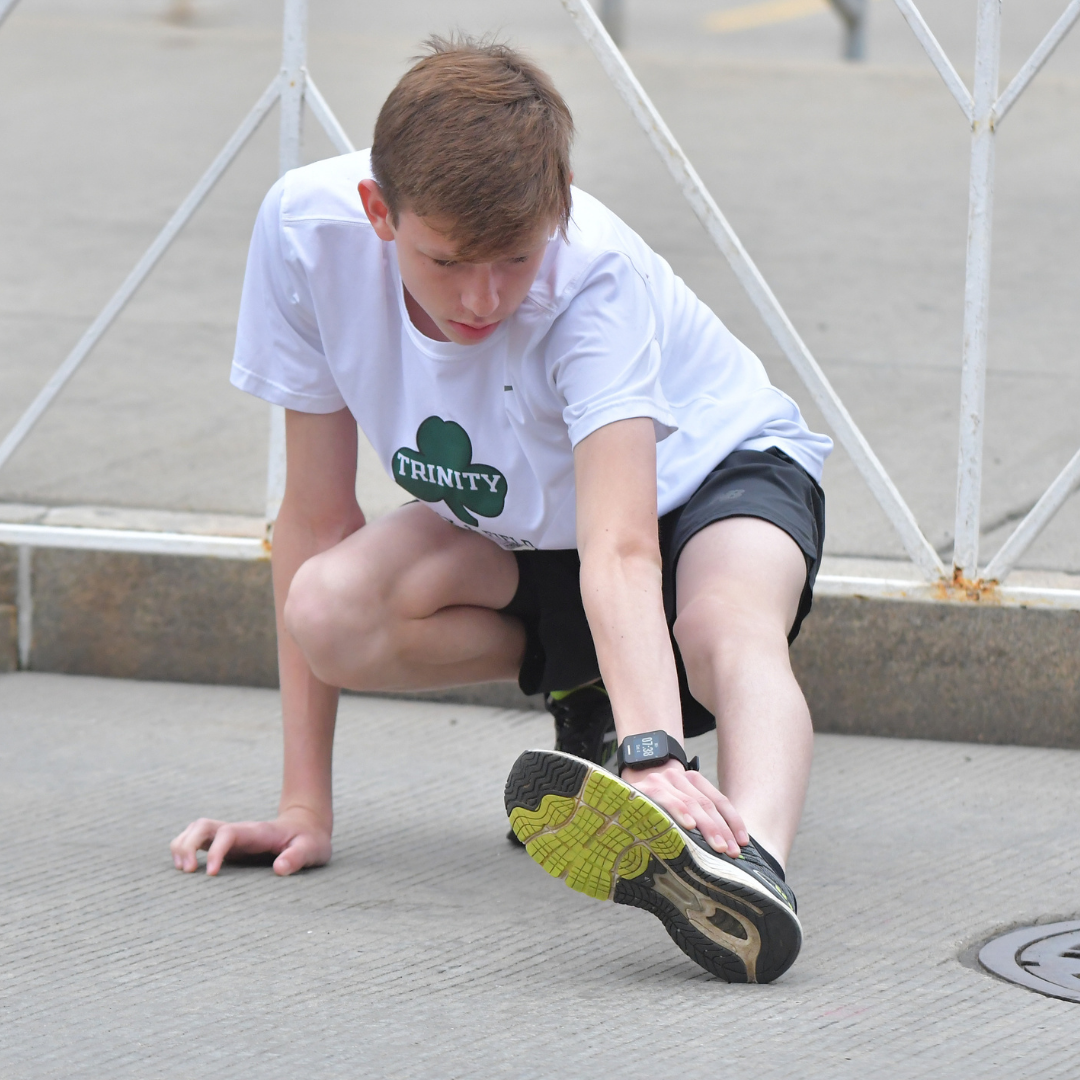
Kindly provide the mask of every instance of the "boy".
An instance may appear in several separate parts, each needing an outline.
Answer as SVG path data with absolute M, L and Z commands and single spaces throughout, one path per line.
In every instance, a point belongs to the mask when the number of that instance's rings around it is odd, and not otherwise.
M 274 185 L 259 212 L 246 273 L 232 377 L 233 384 L 287 408 L 287 484 L 272 548 L 286 761 L 279 815 L 268 822 L 195 821 L 171 844 L 176 867 L 194 872 L 201 848 L 214 875 L 228 854 L 272 853 L 279 875 L 327 862 L 332 850 L 331 752 L 339 689 L 398 691 L 516 678 L 526 693 L 544 692 L 557 718 L 558 749 L 522 754 L 507 782 L 506 801 L 514 832 L 533 858 L 576 889 L 654 911 L 683 950 L 708 970 L 732 981 L 769 981 L 791 966 L 802 938 L 783 868 L 801 812 L 811 756 L 811 721 L 786 651 L 808 609 L 823 538 L 823 497 L 817 483 L 830 441 L 807 431 L 795 403 L 770 386 L 760 363 L 633 232 L 597 201 L 570 186 L 571 116 L 548 78 L 507 46 L 435 39 L 382 106 L 371 150 L 296 169 Z M 368 525 L 354 497 L 358 423 L 392 476 L 416 500 Z M 687 762 L 681 739 L 718 728 L 720 792 Z M 617 734 L 619 778 L 598 767 L 612 723 Z

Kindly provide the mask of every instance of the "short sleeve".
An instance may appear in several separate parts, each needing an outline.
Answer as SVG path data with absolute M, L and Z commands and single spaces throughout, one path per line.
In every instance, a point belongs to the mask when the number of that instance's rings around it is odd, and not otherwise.
M 649 417 L 654 421 L 658 442 L 677 430 L 677 424 L 661 387 L 661 349 L 656 337 L 656 321 L 646 283 L 627 256 L 613 252 L 604 254 L 590 266 L 573 298 L 555 320 L 548 334 L 545 352 L 555 387 L 566 403 L 562 414 L 573 446 L 599 428 L 622 419 Z
M 314 308 L 303 271 L 292 251 L 282 213 L 286 176 L 272 187 L 260 208 L 250 245 L 242 293 L 231 376 L 232 385 L 268 401 L 304 413 L 332 413 L 346 406 L 324 355 Z

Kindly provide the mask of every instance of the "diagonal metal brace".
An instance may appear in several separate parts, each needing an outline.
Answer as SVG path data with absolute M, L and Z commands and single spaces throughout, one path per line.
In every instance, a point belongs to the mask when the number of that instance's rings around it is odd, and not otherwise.
M 307 73 L 305 87 L 305 100 L 315 118 L 323 129 L 339 154 L 355 153 L 355 148 L 339 121 L 330 108 L 311 76 Z
M 972 95 L 954 67 L 912 0 L 895 0 L 896 5 L 959 105 L 970 125 L 974 123 L 974 101 Z
M 1079 449 L 1031 510 L 1024 518 L 983 571 L 982 577 L 987 580 L 1003 580 L 1015 566 L 1018 560 L 1039 535 L 1055 514 L 1080 484 L 1080 451 Z
M 1080 16 L 1080 0 L 1072 0 L 1063 13 L 1034 52 L 999 97 L 993 107 L 992 122 L 995 126 L 1001 121 L 1049 58 Z
M 277 75 L 219 154 L 70 353 L 0 444 L 0 469 L 6 463 L 130 300 L 178 234 L 277 101 L 280 94 L 280 75 Z

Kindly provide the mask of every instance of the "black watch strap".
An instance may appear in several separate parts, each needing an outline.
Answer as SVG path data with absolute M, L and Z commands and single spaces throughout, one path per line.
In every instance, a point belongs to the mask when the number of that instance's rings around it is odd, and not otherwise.
M 628 736 L 620 744 L 617 757 L 617 766 L 620 777 L 625 767 L 646 768 L 662 764 L 672 758 L 678 761 L 687 771 L 698 771 L 699 765 L 698 757 L 688 762 L 684 749 L 677 740 L 662 730 L 657 730 Z

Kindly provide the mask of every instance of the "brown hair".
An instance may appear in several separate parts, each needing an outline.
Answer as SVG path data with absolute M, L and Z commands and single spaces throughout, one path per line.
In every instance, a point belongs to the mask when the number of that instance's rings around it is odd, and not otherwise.
M 574 131 L 570 111 L 547 75 L 509 46 L 489 39 L 431 37 L 425 44 L 428 51 L 402 78 L 383 105 L 376 124 L 371 155 L 371 169 L 395 220 L 403 209 L 436 221 L 463 261 L 478 261 L 503 256 L 549 221 L 564 237 L 570 214 L 570 145 Z

